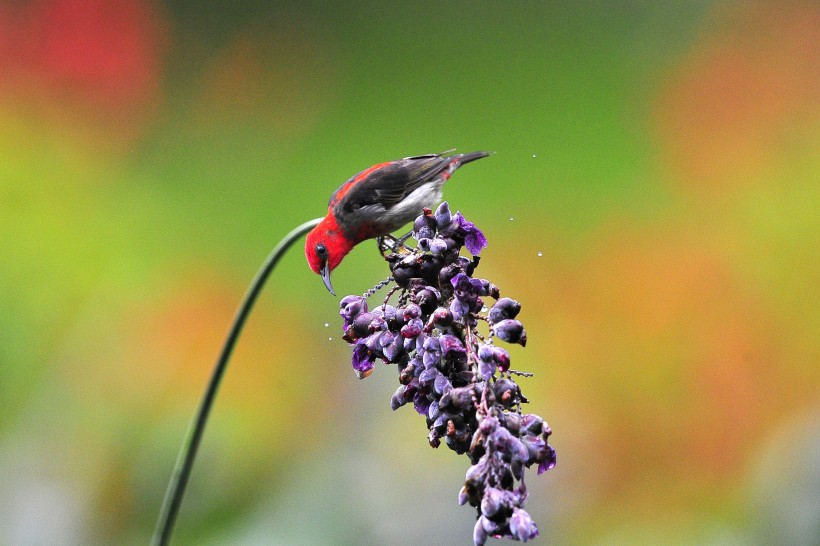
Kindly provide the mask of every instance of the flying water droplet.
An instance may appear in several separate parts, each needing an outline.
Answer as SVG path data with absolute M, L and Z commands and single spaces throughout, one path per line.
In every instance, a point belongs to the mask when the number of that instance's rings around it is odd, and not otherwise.
M 514 217 L 510 216 L 509 219 L 509 221 L 514 221 Z
M 329 327 L 329 323 L 325 322 L 327 323 L 324 323 L 324 327 L 327 328 Z
M 538 251 L 537 254 L 538 257 L 542 257 L 543 255 L 544 254 L 540 251 Z

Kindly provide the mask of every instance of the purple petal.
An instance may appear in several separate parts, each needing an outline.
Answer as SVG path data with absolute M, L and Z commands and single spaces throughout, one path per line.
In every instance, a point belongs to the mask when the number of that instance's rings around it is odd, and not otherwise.
M 375 357 L 363 341 L 359 341 L 354 346 L 352 357 L 352 365 L 355 370 L 360 373 L 365 373 L 370 371 L 374 366 Z
M 543 460 L 539 462 L 538 473 L 539 475 L 546 471 L 551 469 L 555 467 L 557 462 L 557 458 L 555 450 L 551 446 L 547 445 Z
M 467 220 L 457 211 L 454 218 L 465 238 L 465 245 L 471 254 L 476 255 L 480 253 L 482 249 L 487 246 L 487 239 L 479 229 L 471 222 Z

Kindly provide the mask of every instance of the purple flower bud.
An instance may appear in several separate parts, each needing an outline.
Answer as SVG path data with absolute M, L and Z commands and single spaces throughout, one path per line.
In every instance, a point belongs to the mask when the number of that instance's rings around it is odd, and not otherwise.
M 403 328 L 402 331 L 402 337 L 405 337 L 404 342 L 404 349 L 406 353 L 410 353 L 416 350 L 417 344 L 417 338 L 409 337 L 411 338 L 406 338 L 403 334 Z
M 421 264 L 419 269 L 420 277 L 427 283 L 435 283 L 443 263 L 441 257 L 429 254 L 421 255 Z
M 479 464 L 471 465 L 468 469 L 465 476 L 465 482 L 470 483 L 475 482 L 479 480 L 486 469 L 486 465 Z
M 521 304 L 515 300 L 508 298 L 501 298 L 491 308 L 488 313 L 488 320 L 491 325 L 506 319 L 514 319 L 519 313 L 521 308 Z
M 499 288 L 495 285 L 491 283 L 489 283 L 487 296 L 488 295 L 493 298 L 497 300 L 500 296 L 500 292 Z
M 493 347 L 493 357 L 498 367 L 502 372 L 506 372 L 510 366 L 510 360 L 509 353 L 505 349 L 498 347 Z
M 513 412 L 503 412 L 501 415 L 503 418 L 502 422 L 503 426 L 509 430 L 512 435 L 521 437 L 520 431 L 521 429 L 520 423 L 521 421 L 521 415 L 517 413 Z
M 403 385 L 407 385 L 411 383 L 415 376 L 415 369 L 412 359 L 409 364 L 400 371 L 399 376 L 399 382 Z
M 441 355 L 439 350 L 425 350 L 422 358 L 423 360 L 424 367 L 428 369 L 436 367 L 440 362 Z
M 412 278 L 418 277 L 419 275 L 416 265 L 413 263 L 409 264 L 399 263 L 391 267 L 391 273 L 398 287 L 407 288 Z
M 394 306 L 387 304 L 389 305 L 380 305 L 376 307 L 372 310 L 372 313 L 382 318 L 386 321 L 394 320 L 398 313 L 398 310 Z
M 541 436 L 530 436 L 524 435 L 519 438 L 528 451 L 528 465 L 533 463 L 538 459 L 539 455 L 546 447 L 546 442 Z
M 382 348 L 384 348 L 392 344 L 397 335 L 390 331 L 384 331 L 379 338 L 379 343 Z
M 462 506 L 468 502 L 469 497 L 468 493 L 468 489 L 466 485 L 464 485 L 461 489 L 459 493 L 458 499 L 458 503 L 461 507 Z
M 482 420 L 479 426 L 479 430 L 485 437 L 490 435 L 498 428 L 499 424 L 498 420 L 494 417 L 489 416 Z
M 476 292 L 480 296 L 487 296 L 490 290 L 491 284 L 488 280 L 484 279 L 473 279 L 472 283 Z
M 471 386 L 454 388 L 442 396 L 439 402 L 440 407 L 445 411 L 459 412 L 457 411 L 473 407 L 473 398 L 474 392 Z
M 363 339 L 364 343 L 368 349 L 378 355 L 382 352 L 382 347 L 380 341 L 384 331 L 378 331 Z
M 521 417 L 521 428 L 527 435 L 538 435 L 542 434 L 543 428 L 543 419 L 539 416 L 535 414 L 526 414 Z
M 429 399 L 426 394 L 424 394 L 419 390 L 413 398 L 414 406 L 414 410 L 421 415 L 427 415 L 431 401 Z
M 464 297 L 466 294 L 466 292 L 469 288 L 470 277 L 463 272 L 458 272 L 449 280 L 454 289 L 456 297 Z
M 438 339 L 434 337 L 430 336 L 425 338 L 423 346 L 423 351 L 422 360 L 425 368 L 435 367 L 440 361 L 441 353 Z
M 510 461 L 513 465 L 514 474 L 517 479 L 521 479 L 523 472 L 522 467 L 529 461 L 529 453 L 526 447 L 520 439 L 510 436 L 509 445 Z M 516 472 L 516 467 L 519 470 Z
M 414 303 L 410 303 L 405 306 L 401 312 L 403 319 L 407 321 L 421 317 L 422 312 L 421 308 L 418 304 Z
M 405 338 L 416 338 L 422 331 L 424 327 L 424 324 L 421 319 L 417 318 L 413 318 L 406 323 L 401 329 L 400 332 L 401 336 Z
M 492 387 L 497 401 L 503 406 L 508 408 L 520 402 L 520 390 L 517 384 L 512 380 L 505 378 L 501 378 L 494 383 Z
M 466 349 L 460 340 L 456 337 L 450 334 L 447 334 L 440 336 L 439 341 L 440 348 L 443 358 L 448 360 L 455 359 L 460 359 L 466 355 Z
M 453 314 L 449 309 L 443 308 L 437 308 L 432 314 L 428 323 L 425 327 L 425 330 L 429 332 L 437 325 L 447 327 L 451 325 L 453 321 Z
M 523 325 L 519 321 L 512 319 L 505 319 L 494 325 L 492 329 L 493 333 L 503 341 L 511 343 L 518 343 L 525 347 L 527 338 Z
M 478 368 L 478 372 L 481 377 L 486 381 L 487 381 L 495 374 L 497 369 L 495 363 L 492 361 L 479 360 Z
M 415 219 L 414 224 L 414 231 L 418 231 L 426 227 L 431 229 L 435 228 L 436 224 L 435 218 L 432 215 L 422 214 Z
M 371 320 L 367 327 L 368 333 L 373 333 L 381 331 L 384 331 L 388 329 L 387 321 L 383 318 L 375 313 L 364 313 L 358 316 L 367 316 L 371 317 Z
M 478 296 L 483 285 L 479 279 L 473 279 L 463 272 L 455 275 L 450 281 L 454 289 L 455 296 L 460 299 L 465 300 L 471 300 Z
M 428 419 L 435 420 L 441 413 L 438 402 L 437 400 L 432 400 L 430 404 L 427 415 Z
M 432 428 L 440 429 L 444 427 L 449 418 L 446 413 L 440 413 L 433 423 Z M 439 406 L 441 409 L 441 405 L 439 402 Z
M 429 245 L 429 249 L 432 254 L 439 256 L 446 252 L 448 249 L 448 245 L 444 240 L 438 239 L 433 239 Z
M 346 331 L 354 319 L 359 313 L 366 312 L 368 311 L 367 303 L 363 297 L 359 296 L 347 296 L 340 301 L 340 316 L 344 319 L 343 331 Z
M 440 346 L 439 339 L 431 336 L 426 338 L 424 342 L 423 347 L 425 351 L 440 351 Z
M 438 207 L 435 212 L 435 220 L 438 228 L 443 229 L 449 226 L 452 220 L 451 212 L 447 201 L 443 201 Z
M 356 316 L 352 324 L 353 330 L 359 337 L 363 337 L 375 331 L 370 328 L 373 321 L 378 318 L 373 313 L 363 312 Z
M 391 408 L 394 412 L 399 408 L 407 403 L 407 401 L 404 397 L 405 386 L 401 384 L 391 397 Z
M 480 344 L 478 351 L 478 358 L 482 361 L 492 362 L 494 359 L 494 355 L 492 346 L 487 344 Z
M 441 374 L 436 367 L 432 367 L 424 370 L 419 376 L 419 381 L 420 385 L 424 386 L 428 386 L 432 384 L 437 377 Z
M 488 538 L 488 534 L 484 529 L 482 518 L 479 518 L 475 525 L 473 533 L 473 538 L 475 546 L 483 546 L 486 542 Z
M 450 381 L 443 374 L 439 373 L 435 378 L 433 386 L 434 392 L 440 395 L 446 394 L 452 387 Z
M 512 516 L 510 518 L 510 530 L 514 538 L 522 542 L 525 542 L 538 536 L 539 532 L 536 526 L 529 515 L 524 509 L 514 508 Z
M 488 534 L 492 535 L 497 533 L 499 529 L 499 525 L 494 521 L 490 519 L 480 515 L 479 519 L 484 529 Z
M 383 333 L 380 342 L 385 359 L 389 362 L 395 363 L 403 353 L 403 338 L 399 335 L 394 334 L 388 331 Z
M 435 289 L 426 288 L 421 290 L 420 290 L 413 296 L 413 300 L 420 308 L 424 314 L 429 314 L 437 307 L 440 297 L 440 296 Z
M 352 303 L 357 302 L 364 305 L 366 308 L 366 302 L 362 296 L 354 295 L 348 295 L 343 298 L 340 302 L 340 309 L 343 309 Z
M 488 518 L 492 518 L 494 516 L 504 507 L 505 501 L 505 495 L 503 491 L 496 488 L 486 488 L 480 507 L 482 514 Z
M 439 274 L 439 285 L 444 289 L 458 273 L 463 273 L 463 268 L 455 264 L 451 264 L 446 266 L 442 268 Z
M 467 314 L 468 314 L 470 310 L 470 306 L 466 303 L 461 300 L 456 298 L 451 302 L 449 310 L 454 321 L 462 321 Z

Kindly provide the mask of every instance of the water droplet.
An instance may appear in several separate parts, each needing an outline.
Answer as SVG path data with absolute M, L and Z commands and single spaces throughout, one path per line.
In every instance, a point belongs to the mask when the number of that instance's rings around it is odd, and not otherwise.
M 538 251 L 537 254 L 538 257 L 542 257 L 543 255 L 544 254 L 540 251 Z
M 327 328 L 329 327 L 329 323 L 325 322 L 327 323 L 324 323 L 324 327 Z
M 510 216 L 509 219 L 509 221 L 514 221 L 514 217 Z
M 332 337 L 328 337 L 328 341 L 332 341 L 334 339 Z
M 534 155 L 533 153 L 532 158 L 536 158 L 537 157 L 535 153 Z

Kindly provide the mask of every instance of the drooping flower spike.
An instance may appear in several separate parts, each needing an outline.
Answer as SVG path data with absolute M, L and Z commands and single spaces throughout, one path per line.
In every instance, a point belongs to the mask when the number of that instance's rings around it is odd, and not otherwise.
M 556 465 L 555 451 L 548 443 L 551 430 L 539 415 L 522 413 L 521 406 L 527 402 L 515 378 L 532 374 L 510 371 L 510 353 L 495 341 L 526 345 L 527 334 L 517 317 L 521 310 L 521 303 L 500 295 L 499 288 L 487 280 L 474 277 L 481 250 L 488 244 L 484 234 L 458 212 L 452 214 L 446 201 L 433 213 L 428 209 L 414 221 L 415 248 L 387 255 L 395 288 L 399 295 L 396 307 L 385 301 L 370 307 L 362 296 L 347 296 L 339 303 L 345 339 L 353 346 L 352 366 L 360 379 L 372 374 L 377 360 L 397 365 L 400 384 L 390 400 L 392 410 L 411 403 L 416 411 L 425 417 L 430 446 L 439 447 L 442 441 L 457 454 L 468 454 L 471 464 L 457 502 L 475 507 L 478 515 L 472 539 L 477 546 L 485 543 L 488 538 L 507 538 L 525 542 L 538 536 L 539 530 L 524 508 L 528 493 L 524 484 L 524 470 L 536 464 L 538 475 Z M 472 258 L 459 255 L 465 245 Z M 488 308 L 487 297 L 496 300 Z

